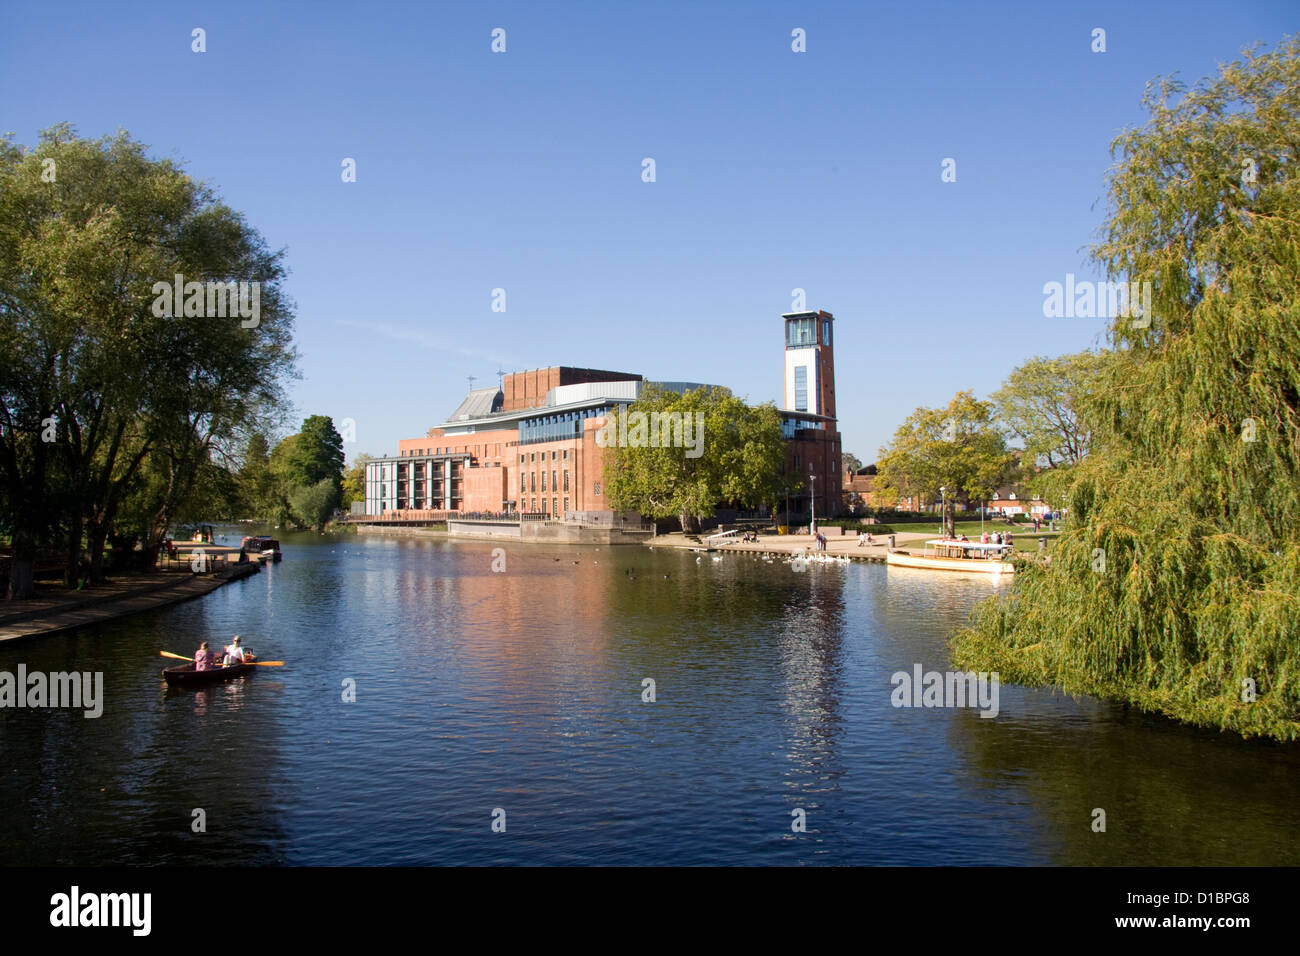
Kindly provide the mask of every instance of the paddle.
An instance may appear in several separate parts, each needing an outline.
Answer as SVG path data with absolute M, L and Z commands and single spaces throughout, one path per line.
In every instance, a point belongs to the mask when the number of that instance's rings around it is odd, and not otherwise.
M 261 666 L 285 666 L 285 661 L 246 661 L 247 664 Z M 160 655 L 165 657 L 193 662 L 193 658 L 180 655 L 164 651 L 160 651 Z

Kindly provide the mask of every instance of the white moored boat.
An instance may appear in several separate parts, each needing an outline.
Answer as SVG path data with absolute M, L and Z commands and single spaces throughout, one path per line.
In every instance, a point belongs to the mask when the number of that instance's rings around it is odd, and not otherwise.
M 1013 547 L 1008 544 L 986 544 L 976 541 L 962 541 L 950 539 L 934 539 L 925 542 L 926 548 L 923 552 L 892 550 L 887 554 L 886 563 L 895 566 L 1001 575 L 1014 573 L 1014 568 L 1006 557 Z

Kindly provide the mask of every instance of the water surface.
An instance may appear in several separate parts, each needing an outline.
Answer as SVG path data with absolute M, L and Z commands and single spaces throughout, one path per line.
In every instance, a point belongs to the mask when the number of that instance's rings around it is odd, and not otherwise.
M 947 638 L 992 586 L 984 580 L 875 565 L 815 566 L 805 573 L 737 553 L 721 559 L 666 549 L 507 547 L 505 573 L 492 572 L 492 543 L 284 534 L 285 561 L 199 600 L 65 635 L 0 648 L 0 670 L 103 670 L 106 702 L 99 720 L 60 710 L 0 710 L 0 862 L 7 864 L 1189 864 L 1293 864 L 1300 861 L 1300 751 L 1191 729 L 1114 705 L 1004 684 L 995 720 L 968 709 L 895 709 L 890 701 L 894 671 L 948 669 Z M 260 655 L 289 665 L 208 690 L 167 691 L 160 678 L 162 649 L 191 655 L 201 639 L 222 645 L 236 632 Z M 1106 810 L 1106 833 L 1091 830 L 1094 807 Z M 790 831 L 795 809 L 806 813 L 807 833 Z M 496 808 L 505 810 L 506 833 L 490 829 Z M 655 680 L 656 701 L 642 702 L 644 678 Z M 192 832 L 195 808 L 205 811 L 206 833 Z M 345 681 L 354 682 L 356 702 L 344 702 Z

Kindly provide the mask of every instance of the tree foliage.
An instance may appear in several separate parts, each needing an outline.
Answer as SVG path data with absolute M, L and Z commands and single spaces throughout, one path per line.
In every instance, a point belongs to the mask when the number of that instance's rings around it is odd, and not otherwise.
M 1113 696 L 1190 722 L 1291 740 L 1300 735 L 1300 464 L 1296 454 L 1300 410 L 1300 42 L 1291 37 L 1270 54 L 1251 51 L 1193 89 L 1162 79 L 1147 88 L 1148 123 L 1115 139 L 1108 222 L 1093 255 L 1110 276 L 1153 281 L 1153 317 L 1148 327 L 1120 317 L 1110 329 L 1115 352 L 1083 412 L 1094 428 L 1092 453 L 1071 471 L 1069 525 L 1048 567 L 1026 566 L 1009 596 L 985 603 L 955 644 L 958 660 L 1001 672 L 1004 679 L 1055 683 L 1070 691 Z
M 277 523 L 291 522 L 308 528 L 321 528 L 334 508 L 339 506 L 343 476 L 344 456 L 341 437 L 328 416 L 313 415 L 303 421 L 302 431 L 282 439 L 270 454 L 267 465 L 270 476 L 270 493 L 264 500 Z M 318 501 L 319 487 L 328 486 L 330 493 L 323 511 Z
M 357 456 L 349 467 L 344 472 L 342 482 L 342 493 L 340 507 L 346 510 L 356 501 L 365 501 L 365 472 L 366 464 L 374 457 L 364 453 Z
M 1096 386 L 1107 353 L 1086 351 L 1080 353 L 1052 358 L 1035 357 L 1013 371 L 1002 387 L 991 396 L 995 417 L 1022 446 L 1025 452 L 1025 465 L 1036 464 L 1049 468 L 1075 465 L 1087 455 L 1091 441 L 1091 428 L 1080 416 L 1088 391 Z
M 698 457 L 685 447 L 651 447 L 631 441 L 626 444 L 611 443 L 603 452 L 605 490 L 616 510 L 634 510 L 652 518 L 679 516 L 686 531 L 695 528 L 699 520 L 713 515 L 719 503 L 755 508 L 771 505 L 785 494 L 785 447 L 778 410 L 770 403 L 752 407 L 723 388 L 702 388 L 679 393 L 651 384 L 644 388 L 639 398 L 627 408 L 627 416 L 679 414 L 684 422 L 702 415 L 703 429 L 694 436 L 701 442 Z
M 121 533 L 124 510 L 140 525 L 130 530 L 154 547 L 206 466 L 226 460 L 239 431 L 257 419 L 273 419 L 293 370 L 291 306 L 281 291 L 282 260 L 240 216 L 169 160 L 153 160 L 124 133 L 96 140 L 79 139 L 67 124 L 47 130 L 30 152 L 0 139 L 0 370 L 0 464 L 14 548 L 9 594 L 15 598 L 33 593 L 31 569 L 37 550 L 61 541 L 72 580 L 86 551 L 92 577 L 99 577 L 107 537 Z M 166 317 L 156 314 L 154 286 L 179 274 L 192 281 L 253 281 L 260 286 L 260 321 L 248 328 L 237 318 Z
M 977 400 L 969 390 L 957 393 L 945 408 L 918 408 L 900 426 L 891 445 L 881 449 L 875 486 L 881 498 L 916 496 L 926 500 L 960 501 L 965 505 L 991 497 L 999 485 L 1012 476 L 1015 458 L 994 420 L 990 403 Z

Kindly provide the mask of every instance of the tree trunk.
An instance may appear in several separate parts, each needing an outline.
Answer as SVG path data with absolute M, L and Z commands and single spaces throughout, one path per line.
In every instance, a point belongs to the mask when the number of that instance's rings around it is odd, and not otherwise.
M 27 533 L 16 532 L 13 541 L 13 547 L 7 594 L 8 600 L 21 600 L 33 598 L 35 594 L 34 573 L 35 543 Z
M 103 583 L 105 579 L 103 571 L 103 554 L 106 542 L 110 522 L 92 522 L 89 528 L 88 541 L 90 556 L 90 571 L 89 576 L 92 583 L 97 584 Z
M 66 555 L 65 578 L 65 585 L 70 588 L 75 588 L 78 584 L 81 572 L 83 523 L 83 517 L 79 512 L 70 516 L 70 522 Z

